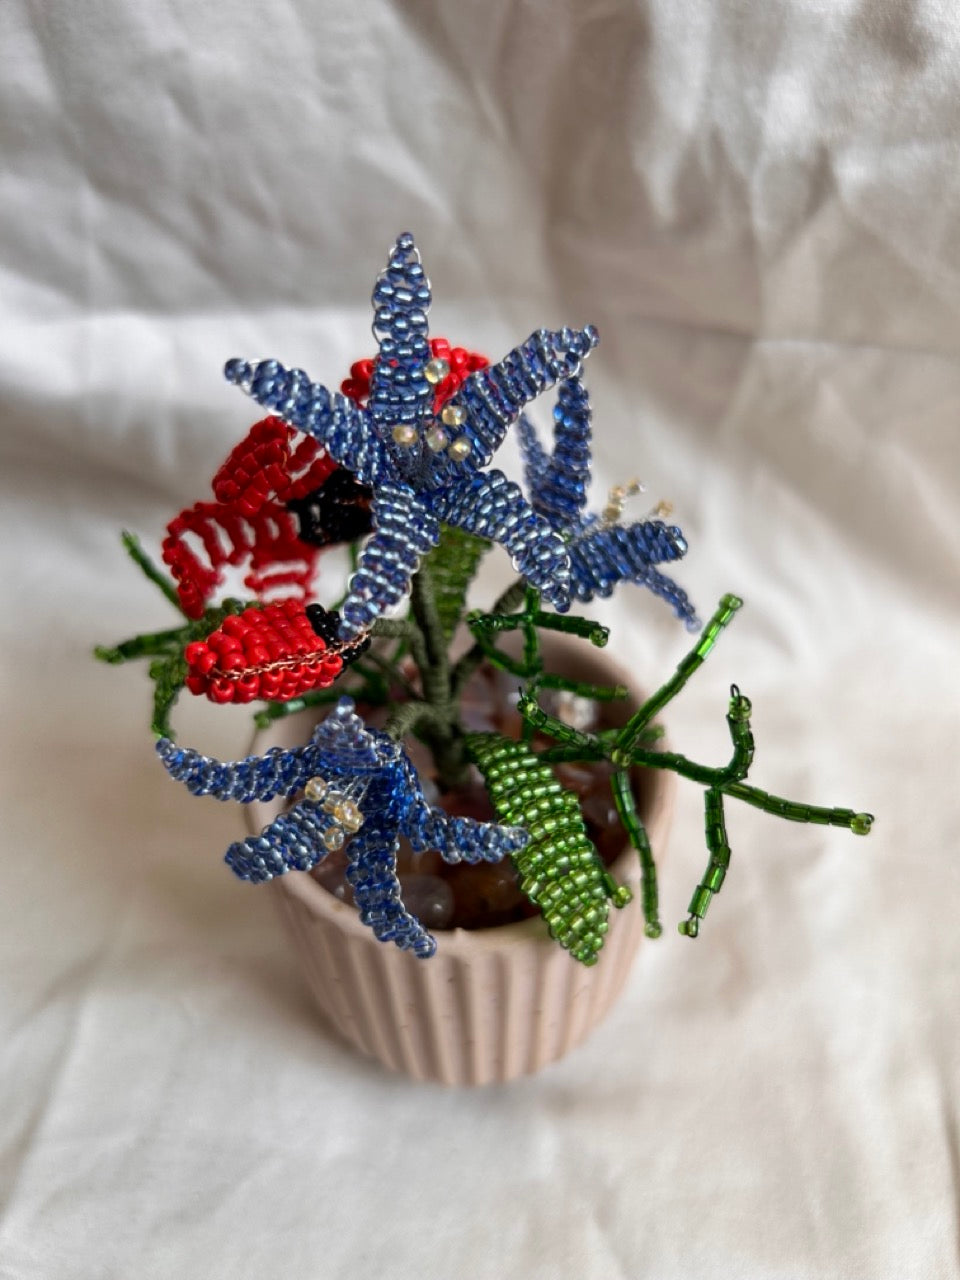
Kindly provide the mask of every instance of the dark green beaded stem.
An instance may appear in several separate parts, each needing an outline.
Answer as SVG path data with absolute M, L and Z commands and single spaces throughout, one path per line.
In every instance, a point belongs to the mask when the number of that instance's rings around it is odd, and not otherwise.
M 188 619 L 178 627 L 134 636 L 114 646 L 96 646 L 93 652 L 97 659 L 110 664 L 117 664 L 142 658 L 151 658 L 147 672 L 154 685 L 154 692 L 151 731 L 159 737 L 172 737 L 171 715 L 187 674 L 187 665 L 183 657 L 183 649 L 192 641 L 203 638 L 222 624 L 227 617 L 256 606 L 256 602 L 248 602 L 228 597 L 218 606 L 207 609 L 199 619 Z M 174 584 L 162 574 L 132 534 L 123 533 L 121 542 L 131 558 L 151 582 L 158 586 L 168 600 L 180 607 Z
M 737 685 L 732 685 L 730 701 L 727 714 L 727 723 L 733 745 L 733 755 L 725 771 L 726 777 L 732 781 L 741 779 L 747 775 L 755 754 L 755 745 L 750 722 L 750 715 L 752 708 L 750 700 L 742 695 Z
M 613 797 L 620 821 L 638 855 L 641 866 L 641 899 L 645 922 L 645 932 L 648 937 L 655 938 L 662 935 L 662 927 L 659 917 L 659 898 L 656 867 L 646 830 L 638 815 L 629 772 L 625 769 L 619 769 L 612 775 L 611 782 Z
M 523 892 L 540 908 L 552 936 L 582 964 L 595 965 L 608 927 L 609 901 L 620 907 L 629 899 L 629 891 L 618 887 L 607 872 L 586 832 L 576 795 L 564 789 L 549 766 L 541 762 L 526 744 L 494 734 L 467 734 L 467 750 L 483 776 L 494 807 L 501 822 L 524 827 L 530 835 L 526 847 L 513 857 Z
M 518 580 L 501 595 L 489 613 L 474 611 L 464 618 L 474 637 L 474 645 L 454 667 L 452 685 L 454 697 L 459 696 L 470 677 L 483 660 L 489 656 L 489 636 L 500 632 L 524 630 L 526 639 L 538 629 L 547 629 L 564 633 L 583 636 L 599 647 L 606 643 L 608 631 L 598 623 L 577 616 L 545 614 L 539 608 L 539 595 L 525 587 L 522 580 Z M 480 635 L 487 641 L 486 645 L 480 642 Z
M 704 917 L 712 897 L 720 891 L 730 862 L 731 852 L 727 839 L 722 794 L 717 788 L 710 788 L 705 791 L 705 838 L 709 853 L 709 861 L 703 878 L 693 893 L 688 909 L 688 920 L 678 923 L 678 930 L 683 936 L 698 937 L 700 922 Z
M 136 535 L 124 530 L 121 535 L 121 541 L 129 556 L 149 580 L 159 587 L 168 600 L 179 612 L 183 612 L 179 597 L 174 583 L 160 571 L 148 555 L 144 552 L 139 540 Z
M 602 686 L 549 673 L 543 673 L 538 679 L 537 683 L 540 688 L 559 690 L 597 701 L 610 701 L 620 699 L 627 696 L 629 690 L 623 685 Z
M 621 731 L 617 753 L 626 761 L 642 730 L 681 690 L 706 659 L 723 630 L 742 606 L 743 601 L 735 595 L 728 594 L 723 597 L 717 610 L 705 626 L 695 646 L 679 663 L 674 675 L 642 705 Z
M 578 730 L 556 717 L 550 715 L 541 708 L 535 698 L 528 693 L 522 693 L 518 701 L 518 712 L 534 729 L 569 747 L 575 747 L 590 751 L 596 750 L 599 745 L 598 737 Z

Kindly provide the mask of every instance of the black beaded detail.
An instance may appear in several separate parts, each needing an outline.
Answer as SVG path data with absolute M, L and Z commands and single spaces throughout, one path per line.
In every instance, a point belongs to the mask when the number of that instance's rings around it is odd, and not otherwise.
M 337 543 L 352 542 L 371 532 L 373 526 L 372 509 L 372 490 L 344 468 L 338 468 L 320 486 L 301 498 L 292 500 L 285 505 L 297 520 L 299 540 L 309 544 L 322 547 Z
M 369 635 L 364 635 L 355 643 L 344 645 L 339 636 L 341 621 L 340 614 L 335 610 L 329 610 L 316 603 L 306 606 L 305 612 L 312 628 L 317 635 L 323 639 L 331 650 L 338 652 L 345 667 L 357 659 L 370 647 L 372 640 Z

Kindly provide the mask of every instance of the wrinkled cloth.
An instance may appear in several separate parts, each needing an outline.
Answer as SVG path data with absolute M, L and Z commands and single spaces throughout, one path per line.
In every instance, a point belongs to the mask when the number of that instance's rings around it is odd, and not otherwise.
M 284 1280 L 716 1278 L 727 1280 L 936 1280 L 960 1275 L 958 978 L 960 635 L 960 11 L 941 0 L 575 2 L 163 4 L 6 2 L 1 8 L 0 140 L 0 542 L 5 600 L 0 626 L 3 822 L 0 906 L 0 1277 L 4 1280 Z M 95 666 L 90 647 L 172 621 L 168 605 L 123 559 L 116 531 L 134 528 L 155 551 L 166 520 L 197 498 L 253 416 L 219 372 L 228 356 L 274 356 L 334 385 L 372 348 L 368 295 L 394 236 L 414 230 L 434 287 L 433 331 L 497 358 L 536 328 L 596 323 L 602 338 L 586 372 L 596 412 L 596 509 L 609 486 L 635 474 L 648 485 L 635 516 L 666 497 L 691 546 L 675 575 L 705 615 L 731 589 L 748 603 L 667 718 L 675 747 L 710 762 L 727 756 L 724 704 L 732 680 L 754 701 L 755 783 L 787 796 L 875 811 L 872 836 L 788 824 L 730 804 L 731 872 L 695 943 L 674 933 L 705 862 L 700 790 L 681 783 L 674 832 L 661 868 L 665 937 L 643 948 L 621 1003 L 589 1042 L 538 1078 L 474 1093 L 413 1084 L 353 1055 L 318 1024 L 267 895 L 232 879 L 219 854 L 239 834 L 238 813 L 175 790 L 154 760 L 144 671 Z M 615 628 L 610 650 L 649 686 L 671 672 L 689 638 L 658 600 L 627 588 L 588 611 Z M 247 744 L 248 713 L 192 703 L 177 712 L 181 740 L 224 758 Z M 490 600 L 509 568 L 491 555 L 476 600 Z M 514 440 L 497 461 L 519 479 Z M 343 563 L 324 562 L 333 598 Z

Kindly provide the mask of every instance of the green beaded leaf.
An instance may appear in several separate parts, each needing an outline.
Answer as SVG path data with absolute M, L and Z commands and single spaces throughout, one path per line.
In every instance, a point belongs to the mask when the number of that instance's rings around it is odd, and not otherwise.
M 513 859 L 524 894 L 539 908 L 553 937 L 584 965 L 595 965 L 608 928 L 609 898 L 621 905 L 630 898 L 629 891 L 617 889 L 586 832 L 577 797 L 561 785 L 550 766 L 537 759 L 528 744 L 493 734 L 467 734 L 466 749 L 483 776 L 496 813 L 503 823 L 525 827 L 531 839 Z
M 449 642 L 462 617 L 468 589 L 476 573 L 479 562 L 491 545 L 488 541 L 470 534 L 457 527 L 442 525 L 439 543 L 423 561 L 434 589 L 437 609 L 440 619 L 444 638 Z

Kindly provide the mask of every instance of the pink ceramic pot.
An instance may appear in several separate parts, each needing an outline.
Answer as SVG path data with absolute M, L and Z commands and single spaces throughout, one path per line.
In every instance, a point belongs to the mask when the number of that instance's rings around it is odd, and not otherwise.
M 616 880 L 634 887 L 636 900 L 621 910 L 611 909 L 609 931 L 596 966 L 585 968 L 549 937 L 541 917 L 490 929 L 438 931 L 436 956 L 424 961 L 376 940 L 352 906 L 338 900 L 306 873 L 290 872 L 270 885 L 316 1003 L 327 1022 L 356 1049 L 416 1078 L 456 1085 L 498 1084 L 539 1070 L 579 1044 L 604 1018 L 623 989 L 636 951 L 644 937 L 644 919 L 638 899 L 639 868 L 636 853 L 628 846 L 610 870 Z M 675 782 L 672 772 L 648 770 L 637 802 L 656 857 L 663 852 L 672 816 Z M 632 680 L 600 655 L 583 655 L 563 645 L 564 658 L 552 664 L 575 678 L 632 685 Z M 308 712 L 277 723 L 256 736 L 254 750 L 259 754 L 274 746 L 292 746 L 304 741 L 317 714 Z M 278 813 L 282 802 L 250 804 L 247 812 L 250 829 L 257 832 Z

